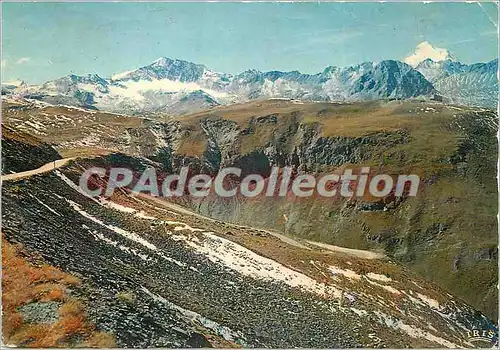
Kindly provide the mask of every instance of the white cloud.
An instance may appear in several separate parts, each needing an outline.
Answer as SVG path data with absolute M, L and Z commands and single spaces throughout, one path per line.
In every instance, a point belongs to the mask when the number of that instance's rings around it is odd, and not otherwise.
M 31 60 L 30 57 L 22 57 L 15 63 L 19 64 L 23 64 L 29 62 Z
M 410 65 L 415 66 L 419 63 L 428 58 L 432 59 L 434 61 L 441 61 L 451 57 L 447 49 L 434 47 L 428 42 L 424 41 L 417 46 L 413 54 L 409 56 L 404 59 L 405 62 Z
M 223 98 L 228 96 L 227 93 L 215 91 L 210 89 L 204 88 L 194 82 L 188 83 L 178 81 L 174 81 L 166 79 L 161 80 L 156 80 L 148 81 L 144 80 L 134 81 L 129 81 L 122 84 L 125 87 L 110 86 L 111 91 L 131 98 L 142 99 L 145 99 L 140 93 L 152 90 L 154 91 L 175 92 L 183 91 L 186 92 L 201 90 L 216 98 Z
M 18 87 L 22 85 L 23 83 L 23 81 L 21 80 L 11 80 L 13 81 L 2 82 L 3 85 L 8 85 Z

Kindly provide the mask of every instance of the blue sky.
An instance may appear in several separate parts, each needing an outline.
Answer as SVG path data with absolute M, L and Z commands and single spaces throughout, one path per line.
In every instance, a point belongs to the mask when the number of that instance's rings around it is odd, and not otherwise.
M 385 59 L 404 59 L 413 53 L 419 43 L 426 41 L 435 47 L 446 49 L 463 62 L 468 63 L 491 60 L 497 57 L 498 48 L 497 27 L 497 6 L 492 3 L 357 3 L 3 3 L 2 81 L 21 79 L 35 84 L 69 74 L 96 73 L 105 77 L 148 64 L 162 56 L 182 59 L 203 64 L 217 71 L 235 73 L 251 68 L 262 70 L 298 70 L 305 73 L 316 73 L 331 65 L 344 66 L 365 61 L 379 61 Z

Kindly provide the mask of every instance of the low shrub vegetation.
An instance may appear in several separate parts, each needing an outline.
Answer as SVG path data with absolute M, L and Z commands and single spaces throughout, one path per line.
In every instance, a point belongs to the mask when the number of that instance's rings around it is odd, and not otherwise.
M 68 289 L 79 286 L 80 282 L 78 278 L 47 264 L 35 264 L 27 260 L 21 246 L 12 244 L 3 239 L 2 244 L 2 299 L 3 315 L 2 319 L 3 339 L 5 344 L 27 347 L 70 347 L 74 346 L 95 347 L 112 347 L 116 345 L 112 335 L 96 331 L 95 326 L 86 320 L 85 307 L 81 302 L 69 296 Z M 61 302 L 58 312 L 59 319 L 55 322 L 41 323 L 25 322 L 19 308 L 32 303 L 50 302 Z

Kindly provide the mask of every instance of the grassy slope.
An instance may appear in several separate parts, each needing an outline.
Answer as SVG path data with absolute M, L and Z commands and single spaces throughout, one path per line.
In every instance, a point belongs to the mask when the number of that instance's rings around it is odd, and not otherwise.
M 2 173 L 19 172 L 34 169 L 39 167 L 50 161 L 56 160 L 61 158 L 57 151 L 47 144 L 29 134 L 17 131 L 7 126 L 2 126 Z

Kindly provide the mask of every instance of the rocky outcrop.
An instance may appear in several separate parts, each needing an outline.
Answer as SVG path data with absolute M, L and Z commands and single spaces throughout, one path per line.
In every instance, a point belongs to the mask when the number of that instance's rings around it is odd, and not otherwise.
M 35 169 L 47 163 L 62 158 L 55 149 L 49 145 L 34 137 L 8 127 L 4 126 L 2 128 L 2 174 L 6 174 L 16 172 L 20 172 Z
M 496 260 L 475 259 L 496 244 L 496 195 L 495 172 L 496 162 L 495 133 L 497 128 L 494 113 L 487 111 L 467 111 L 444 118 L 435 139 L 420 143 L 415 131 L 403 128 L 398 130 L 366 133 L 358 136 L 324 136 L 325 123 L 303 123 L 304 115 L 293 113 L 287 115 L 270 114 L 250 116 L 243 125 L 217 116 L 208 115 L 200 119 L 200 136 L 206 140 L 206 149 L 200 157 L 194 159 L 194 164 L 206 164 L 205 168 L 197 166 L 198 171 L 215 174 L 220 167 L 239 166 L 245 174 L 256 173 L 267 177 L 272 166 L 292 166 L 297 173 L 321 174 L 349 164 L 353 167 L 371 166 L 372 171 L 400 175 L 414 170 L 421 176 L 422 186 L 417 197 L 398 198 L 388 197 L 379 202 L 364 198 L 347 200 L 314 198 L 298 199 L 288 197 L 251 199 L 239 197 L 230 202 L 214 195 L 201 200 L 183 200 L 185 204 L 205 215 L 232 222 L 274 229 L 298 236 L 352 248 L 385 250 L 387 254 L 467 300 L 492 317 L 496 316 Z M 457 146 L 444 145 L 450 150 L 435 157 L 430 150 L 440 144 L 440 137 Z M 480 279 L 472 290 L 463 286 L 471 279 Z M 181 151 L 172 147 L 172 158 L 176 159 Z M 177 165 L 191 164 L 188 159 Z M 427 149 L 429 142 L 437 144 Z M 428 270 L 431 265 L 439 268 Z M 175 173 L 179 167 L 172 167 Z

